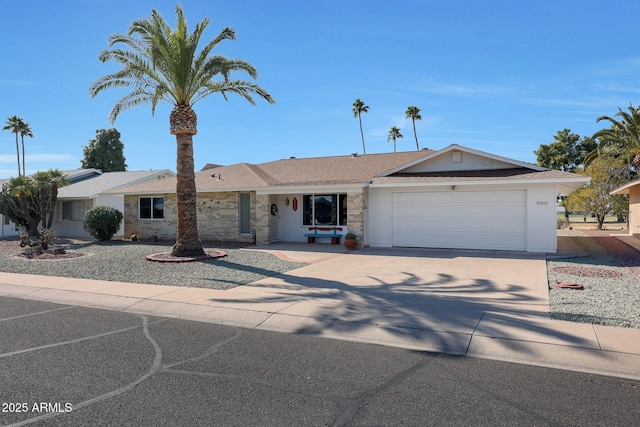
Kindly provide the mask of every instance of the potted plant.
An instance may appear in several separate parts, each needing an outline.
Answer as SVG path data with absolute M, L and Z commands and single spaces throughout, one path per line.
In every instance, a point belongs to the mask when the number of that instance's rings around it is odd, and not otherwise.
M 350 232 L 345 235 L 344 244 L 346 249 L 350 250 L 354 250 L 357 246 L 357 242 L 355 234 L 351 232 Z

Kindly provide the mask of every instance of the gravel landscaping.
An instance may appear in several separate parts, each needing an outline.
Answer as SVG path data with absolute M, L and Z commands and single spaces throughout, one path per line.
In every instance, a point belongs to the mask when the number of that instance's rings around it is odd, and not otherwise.
M 127 282 L 218 289 L 228 289 L 299 268 L 307 264 L 284 261 L 271 254 L 257 251 L 243 250 L 238 244 L 202 242 L 206 249 L 220 249 L 227 252 L 227 256 L 210 260 L 181 263 L 163 263 L 147 261 L 145 257 L 151 254 L 170 251 L 173 242 L 160 242 L 156 243 L 123 241 L 93 242 L 60 239 L 57 244 L 64 246 L 67 252 L 85 255 L 76 258 L 55 260 L 31 260 L 14 256 L 22 252 L 18 240 L 5 240 L 0 243 L 0 271 L 6 272 Z
M 547 261 L 548 278 L 550 286 L 550 314 L 552 318 L 571 321 L 625 327 L 640 328 L 640 253 L 608 233 L 591 230 L 575 230 L 567 233 L 590 255 L 586 257 L 561 259 Z M 566 289 L 558 289 L 551 286 L 556 281 L 577 283 L 584 286 L 584 290 Z

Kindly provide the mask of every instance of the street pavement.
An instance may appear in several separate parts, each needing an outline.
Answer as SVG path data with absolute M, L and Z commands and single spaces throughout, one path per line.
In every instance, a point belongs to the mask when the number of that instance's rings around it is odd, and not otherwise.
M 108 310 L 22 298 L 0 297 L 0 425 L 92 426 L 133 425 L 148 426 L 192 426 L 443 425 L 497 426 L 502 425 L 582 425 L 633 426 L 640 420 L 640 381 L 396 347 L 324 338 L 306 334 L 290 334 L 116 310 Z

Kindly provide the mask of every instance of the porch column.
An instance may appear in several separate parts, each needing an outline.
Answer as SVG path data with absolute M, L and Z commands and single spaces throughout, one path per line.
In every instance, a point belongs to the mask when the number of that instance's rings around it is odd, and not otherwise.
M 256 195 L 255 210 L 255 222 L 256 244 L 269 244 L 270 240 L 270 214 L 269 195 Z
M 356 236 L 358 248 L 362 248 L 365 240 L 364 231 L 364 210 L 365 206 L 364 199 L 364 193 L 362 192 L 347 192 L 347 215 L 348 231 L 354 233 Z

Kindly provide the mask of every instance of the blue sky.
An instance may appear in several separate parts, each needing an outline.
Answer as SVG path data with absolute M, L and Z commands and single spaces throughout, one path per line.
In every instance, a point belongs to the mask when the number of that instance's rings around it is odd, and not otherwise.
M 371 108 L 362 117 L 367 153 L 393 152 L 387 136 L 390 126 L 398 126 L 405 137 L 398 141 L 398 151 L 415 150 L 411 121 L 404 118 L 407 106 L 417 105 L 423 118 L 416 123 L 420 147 L 439 149 L 454 143 L 523 161 L 535 162 L 534 150 L 553 141 L 556 132 L 567 127 L 581 135 L 589 135 L 606 125 L 596 122 L 597 116 L 614 114 L 618 108 L 640 103 L 640 56 L 637 33 L 640 2 L 623 0 L 612 3 L 588 0 L 378 1 L 195 1 L 181 1 L 191 28 L 206 15 L 212 20 L 204 37 L 211 40 L 226 25 L 235 28 L 238 41 L 222 43 L 216 53 L 249 61 L 259 70 L 258 83 L 276 98 L 275 106 L 259 100 L 256 107 L 235 96 L 226 102 L 217 94 L 195 104 L 199 130 L 194 140 L 196 170 L 207 164 L 259 163 L 289 157 L 312 157 L 363 153 L 358 122 L 352 115 L 352 102 L 359 97 Z M 30 123 L 35 138 L 26 138 L 27 173 L 50 168 L 79 169 L 83 146 L 95 137 L 96 129 L 115 127 L 121 132 L 129 170 L 175 169 L 175 137 L 168 132 L 169 104 L 161 105 L 153 118 L 147 105 L 123 112 L 113 126 L 108 120 L 110 109 L 126 91 L 112 88 L 91 99 L 87 89 L 93 81 L 117 68 L 116 63 L 100 63 L 97 58 L 110 34 L 126 32 L 131 21 L 149 16 L 154 7 L 174 26 L 175 1 L 86 0 L 26 1 L 1 1 L 0 30 L 3 57 L 0 72 L 0 120 L 16 114 Z M 8 131 L 0 132 L 0 179 L 16 175 L 15 136 Z

